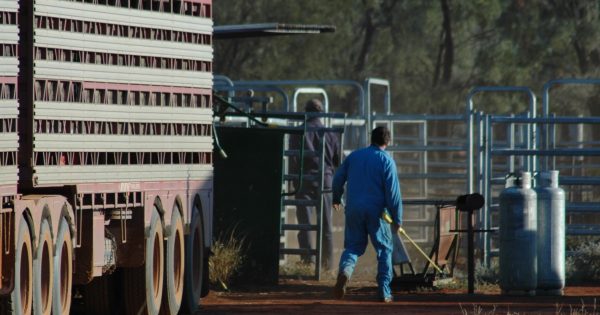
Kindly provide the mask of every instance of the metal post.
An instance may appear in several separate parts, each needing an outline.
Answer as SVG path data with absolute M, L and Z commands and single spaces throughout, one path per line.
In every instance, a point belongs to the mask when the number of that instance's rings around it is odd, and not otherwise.
M 387 126 L 391 134 L 391 139 L 390 144 L 395 146 L 396 142 L 394 138 L 395 130 L 394 130 L 395 125 L 392 120 L 390 120 L 387 122 Z M 372 127 L 373 130 L 375 127 L 375 123 Z
M 465 114 L 466 121 L 467 127 L 467 157 L 466 155 L 467 163 L 467 174 L 466 178 L 467 182 L 466 189 L 467 194 L 473 193 L 473 170 L 472 172 L 473 164 L 473 126 L 473 105 L 472 96 L 468 98 L 467 107 Z
M 568 84 L 577 85 L 596 85 L 600 84 L 600 78 L 594 78 L 592 79 L 559 79 L 551 80 L 545 83 L 543 88 L 542 101 L 542 115 L 546 118 L 550 116 L 549 101 L 549 92 L 552 87 L 559 84 L 564 85 Z M 550 148 L 549 144 L 550 136 L 548 128 L 543 124 L 541 130 L 544 144 L 543 149 L 548 149 Z M 547 166 L 548 162 L 548 158 L 546 155 L 544 158 L 544 162 L 542 166 L 542 170 L 548 170 Z
M 487 189 L 485 184 L 487 180 L 487 162 L 486 164 L 487 157 L 486 132 L 486 126 L 485 122 L 486 116 L 480 111 L 476 112 L 476 117 L 478 128 L 478 137 L 479 139 L 477 148 L 478 164 L 478 190 L 487 198 L 486 188 Z M 478 237 L 478 243 L 483 249 L 484 260 L 487 262 L 488 251 L 487 246 L 488 239 L 486 232 Z M 478 223 L 482 226 L 487 226 L 488 214 L 488 207 L 486 202 L 483 211 L 479 215 Z
M 507 127 L 507 136 L 508 148 L 511 149 L 515 149 L 515 127 L 514 123 L 511 122 Z M 515 159 L 514 155 L 510 155 L 507 161 L 509 173 L 511 173 L 515 171 Z M 514 119 L 514 114 L 511 114 L 510 117 Z
M 324 189 L 325 155 L 325 145 L 326 139 L 325 132 L 321 131 L 319 132 L 320 144 L 320 156 L 319 171 L 320 175 L 319 190 L 319 202 L 317 206 L 317 222 L 318 228 L 316 240 L 316 250 L 317 248 L 316 263 L 315 261 L 316 266 L 315 270 L 316 274 L 316 278 L 319 282 L 321 278 L 322 248 L 323 234 L 323 221 Z M 329 262 L 330 265 L 333 262 Z
M 468 293 L 473 295 L 474 291 L 474 276 L 475 272 L 474 259 L 474 238 L 473 215 L 473 210 L 469 208 L 468 213 L 468 221 L 467 225 L 468 241 L 468 250 L 467 248 L 468 254 Z
M 484 145 L 484 133 L 483 126 L 482 111 L 478 111 L 476 114 L 476 121 L 478 128 L 478 138 L 477 151 L 477 155 L 478 163 L 477 161 L 479 175 L 478 178 L 478 185 L 477 190 L 482 192 L 484 188 L 483 182 L 484 174 L 484 155 L 483 151 Z
M 529 110 L 534 118 L 536 115 L 536 96 L 530 88 L 521 86 L 480 86 L 472 89 L 467 96 L 465 118 L 467 125 L 467 142 L 468 140 L 467 149 L 467 193 L 473 193 L 473 170 L 472 172 L 473 162 L 473 119 L 472 114 L 474 106 L 473 100 L 474 96 L 481 92 L 521 92 L 526 93 L 529 97 Z
M 556 124 L 552 123 L 554 124 L 550 124 L 549 129 L 551 137 L 550 147 L 552 150 L 556 149 Z M 552 170 L 556 170 L 556 155 L 552 155 Z M 552 113 L 554 114 L 551 114 L 551 118 L 556 118 L 556 114 Z
M 421 126 L 422 130 L 422 135 L 423 135 L 421 144 L 425 147 L 428 143 L 428 122 L 427 120 L 423 121 L 423 122 Z M 424 174 L 428 174 L 428 151 L 423 151 L 422 155 L 423 171 Z M 424 197 L 428 197 L 428 181 L 427 177 L 425 177 L 422 182 L 423 188 L 423 195 Z
M 532 133 L 535 133 L 535 125 L 533 124 L 527 124 L 525 127 L 525 145 L 528 150 L 531 150 L 535 148 L 535 137 L 532 137 Z M 535 167 L 533 159 L 533 155 L 530 155 L 525 157 L 525 170 L 534 174 L 535 172 Z M 531 118 L 531 113 L 527 113 L 526 112 L 525 117 L 530 118 Z
M 492 169 L 492 161 L 491 150 L 493 143 L 492 132 L 491 115 L 485 115 L 485 129 L 486 149 L 485 147 L 486 155 L 485 161 L 486 165 L 485 167 L 486 169 L 485 174 L 486 174 L 484 194 L 486 202 L 486 208 L 484 209 L 485 223 L 485 228 L 489 230 L 491 227 L 491 213 L 492 209 L 491 186 L 491 180 L 493 176 Z M 490 255 L 491 247 L 491 240 L 488 234 L 486 232 L 484 235 L 485 240 L 484 249 L 484 258 L 486 266 L 490 266 L 491 259 Z
M 580 123 L 576 125 L 576 130 L 577 148 L 581 150 L 584 148 L 584 140 L 585 142 L 584 133 L 584 124 Z M 583 177 L 585 175 L 583 166 L 585 158 L 581 156 L 572 158 L 577 162 L 575 164 L 577 172 L 574 169 L 573 174 L 575 176 L 579 176 Z M 577 195 L 577 199 L 572 201 L 583 201 L 583 190 L 581 186 L 578 186 L 576 191 L 575 191 Z

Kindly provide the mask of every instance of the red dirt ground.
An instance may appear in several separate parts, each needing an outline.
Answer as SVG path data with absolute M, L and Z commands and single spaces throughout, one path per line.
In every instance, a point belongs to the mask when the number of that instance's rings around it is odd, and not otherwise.
M 236 289 L 231 292 L 212 292 L 202 300 L 202 308 L 199 314 L 299 314 L 303 315 L 322 314 L 374 314 L 378 315 L 393 314 L 558 314 L 600 314 L 600 298 L 600 286 L 578 287 L 567 287 L 563 297 L 526 297 L 502 296 L 495 290 L 468 295 L 462 290 L 450 290 L 410 292 L 394 292 L 395 301 L 390 304 L 382 304 L 376 300 L 376 284 L 372 282 L 350 283 L 349 291 L 344 300 L 334 300 L 331 296 L 331 287 L 334 282 L 288 281 L 276 286 L 260 286 Z M 585 304 L 585 312 L 575 312 L 576 309 L 580 311 Z

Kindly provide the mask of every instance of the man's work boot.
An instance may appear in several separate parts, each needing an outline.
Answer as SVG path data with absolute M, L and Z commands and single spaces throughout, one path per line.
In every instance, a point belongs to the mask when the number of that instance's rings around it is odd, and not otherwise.
M 333 290 L 333 294 L 335 299 L 342 299 L 344 296 L 346 292 L 346 288 L 348 280 L 348 278 L 343 272 L 338 274 L 337 280 L 335 286 Z
M 393 298 L 392 296 L 388 296 L 388 297 L 381 298 L 381 302 L 385 303 L 389 303 L 393 302 Z

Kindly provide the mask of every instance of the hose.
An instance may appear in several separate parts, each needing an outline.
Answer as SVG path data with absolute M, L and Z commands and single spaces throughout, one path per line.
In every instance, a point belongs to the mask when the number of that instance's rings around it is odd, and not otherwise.
M 215 145 L 217 148 L 221 157 L 224 159 L 227 159 L 228 157 L 226 153 L 220 144 L 218 134 L 215 126 L 214 124 L 212 125 L 214 138 Z

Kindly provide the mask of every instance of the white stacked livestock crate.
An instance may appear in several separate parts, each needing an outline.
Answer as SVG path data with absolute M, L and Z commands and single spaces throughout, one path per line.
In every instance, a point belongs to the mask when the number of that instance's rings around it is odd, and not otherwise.
M 180 1 L 132 0 L 99 1 L 35 0 L 33 17 L 32 72 L 33 117 L 32 121 L 31 184 L 36 187 L 89 183 L 187 180 L 212 177 L 212 110 L 211 105 L 212 83 L 212 25 L 210 1 L 194 0 Z
M 19 6 L 17 0 L 0 0 L 0 192 L 3 196 L 16 193 L 17 173 L 17 158 L 18 142 L 17 129 L 18 107 L 17 85 L 19 69 L 18 66 L 18 38 L 19 34 L 18 21 L 18 10 Z

